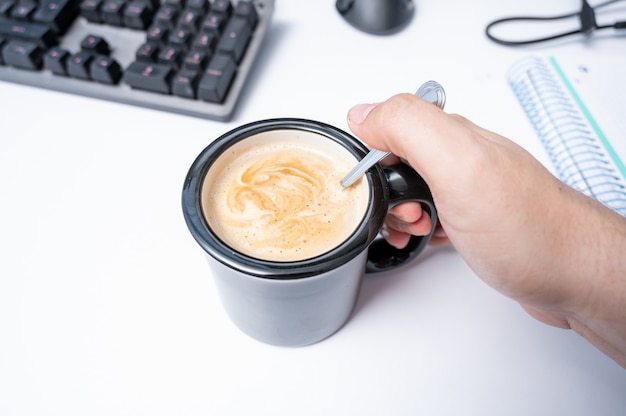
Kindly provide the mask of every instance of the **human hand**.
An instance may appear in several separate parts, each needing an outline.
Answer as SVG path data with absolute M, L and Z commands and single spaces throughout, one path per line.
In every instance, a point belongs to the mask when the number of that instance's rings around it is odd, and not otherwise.
M 349 126 L 355 134 L 371 147 L 391 152 L 409 164 L 420 173 L 430 187 L 445 235 L 472 266 L 481 269 L 483 262 L 477 259 L 505 249 L 502 243 L 507 242 L 507 246 L 520 244 L 519 239 L 510 237 L 527 228 L 529 220 L 527 209 L 515 209 L 515 203 L 526 203 L 530 195 L 521 195 L 515 182 L 520 182 L 520 173 L 526 169 L 530 173 L 523 178 L 540 175 L 535 182 L 555 184 L 554 178 L 529 155 L 518 146 L 500 136 L 482 129 L 458 115 L 448 115 L 435 106 L 408 94 L 400 94 L 379 105 L 362 105 L 351 109 L 348 118 Z M 393 245 L 400 245 L 407 234 L 424 234 L 429 230 L 430 220 L 421 211 L 418 204 L 407 204 L 396 206 L 390 213 L 384 232 Z M 489 274 L 503 274 L 495 271 L 490 263 L 486 270 L 476 270 L 478 274 L 490 280 Z M 535 189 L 526 189 L 531 194 Z
M 593 200 L 566 186 L 551 174 L 523 148 L 502 136 L 482 128 L 459 115 L 447 114 L 435 106 L 410 94 L 399 94 L 382 103 L 360 105 L 351 109 L 348 115 L 349 128 L 371 148 L 392 152 L 418 171 L 430 187 L 442 228 L 437 231 L 435 243 L 450 241 L 475 273 L 496 290 L 516 300 L 534 317 L 546 323 L 563 328 L 574 328 L 602 350 L 626 367 L 626 328 L 614 331 L 616 315 L 626 322 L 626 309 L 617 306 L 626 304 L 626 220 Z M 417 204 L 406 203 L 391 209 L 383 234 L 392 245 L 403 246 L 409 234 L 424 235 L 430 228 L 430 221 Z M 601 229 L 610 230 L 611 242 L 601 233 Z

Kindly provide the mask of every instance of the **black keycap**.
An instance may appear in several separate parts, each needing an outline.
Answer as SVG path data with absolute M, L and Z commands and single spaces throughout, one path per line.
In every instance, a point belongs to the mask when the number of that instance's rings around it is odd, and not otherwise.
M 40 47 L 46 49 L 51 46 L 57 45 L 58 39 L 54 32 L 47 26 L 42 24 L 29 22 L 21 22 L 5 20 L 0 19 L 0 36 L 36 43 Z
M 105 23 L 115 26 L 123 26 L 123 22 L 124 0 L 105 0 L 102 5 L 101 9 L 101 13 L 102 19 Z
M 208 0 L 187 0 L 187 8 L 191 10 L 198 11 L 198 12 L 203 14 L 204 13 L 208 10 L 209 2 Z
M 124 82 L 134 88 L 169 94 L 171 90 L 170 83 L 174 73 L 173 69 L 167 65 L 134 61 L 124 72 Z
M 80 51 L 73 55 L 71 55 L 67 61 L 67 72 L 69 76 L 80 79 L 86 80 L 90 80 L 90 64 L 93 59 L 93 54 L 87 51 Z
M 228 90 L 236 72 L 236 65 L 233 60 L 229 55 L 224 55 L 220 54 L 213 57 L 209 66 L 202 77 L 198 87 L 198 97 L 203 100 L 211 102 L 222 102 Z
M 144 1 L 136 0 L 138 1 L 133 1 L 128 4 L 124 11 L 123 16 L 124 25 L 130 28 L 141 30 L 145 30 L 150 24 L 154 13 L 152 8 Z
M 194 48 L 210 50 L 212 51 L 215 46 L 218 38 L 214 32 L 204 32 L 197 35 L 194 39 L 192 46 Z
M 198 72 L 193 70 L 185 69 L 181 69 L 175 76 L 172 82 L 172 94 L 179 96 L 194 99 L 196 96 L 196 89 L 198 82 Z
M 165 47 L 161 49 L 157 57 L 157 62 L 167 65 L 173 68 L 177 69 L 182 59 L 183 52 L 182 48 L 175 45 L 171 45 Z
M 156 46 L 162 46 L 167 43 L 167 39 L 169 35 L 169 31 L 166 26 L 164 26 L 154 23 L 148 30 L 146 34 L 146 38 L 147 42 Z
M 193 36 L 193 32 L 186 28 L 179 27 L 171 32 L 168 38 L 169 43 L 174 45 L 178 45 L 182 47 L 186 47 L 190 42 Z
M 195 33 L 198 28 L 203 15 L 199 12 L 195 10 L 191 9 L 187 9 L 181 14 L 178 20 L 178 27 L 187 29 Z
M 79 8 L 80 15 L 86 18 L 90 22 L 95 23 L 99 23 L 103 21 L 102 19 L 101 12 L 102 0 L 83 0 L 80 5 Z
M 82 50 L 89 51 L 93 54 L 98 54 L 107 55 L 110 53 L 110 49 L 109 45 L 105 39 L 101 37 L 94 35 L 87 35 L 82 41 L 80 46 Z
M 51 28 L 57 33 L 62 34 L 70 27 L 78 12 L 75 0 L 43 0 L 40 4 L 33 16 L 33 21 L 45 24 Z
M 230 16 L 231 13 L 233 8 L 231 3 L 230 0 L 214 0 L 211 9 L 214 13 L 221 14 L 228 16 Z
M 59 47 L 53 47 L 46 52 L 43 58 L 44 64 L 44 68 L 49 70 L 56 75 L 67 75 L 67 61 L 70 56 L 70 52 L 66 50 Z
M 181 10 L 183 9 L 184 5 L 184 0 L 163 0 L 162 3 L 167 6 L 171 6 L 180 11 Z
M 159 51 L 158 47 L 150 43 L 143 43 L 137 50 L 135 56 L 137 60 L 145 62 L 155 62 L 157 58 Z
M 246 1 L 240 0 L 235 8 L 234 15 L 240 17 L 245 18 L 251 28 L 255 27 L 258 21 L 258 15 L 257 11 L 255 7 L 251 1 Z
M 12 9 L 11 13 L 11 17 L 17 20 L 29 20 L 31 16 L 34 12 L 38 5 L 34 1 L 28 0 L 21 0 L 15 4 Z
M 201 30 L 205 32 L 213 32 L 219 35 L 222 31 L 227 22 L 227 18 L 223 15 L 214 13 L 209 13 L 202 22 L 201 26 Z
M 219 41 L 217 48 L 218 52 L 231 55 L 237 64 L 239 63 L 244 53 L 251 38 L 252 32 L 248 23 L 244 18 L 234 17 L 229 22 Z
M 170 29 L 174 29 L 177 17 L 178 17 L 178 10 L 176 7 L 169 5 L 162 5 L 157 11 L 153 23 L 157 24 L 160 26 L 166 27 Z
M 0 0 L 0 17 L 10 18 L 11 11 L 16 1 L 12 0 Z
M 95 81 L 107 84 L 117 84 L 121 79 L 123 72 L 119 63 L 109 56 L 101 55 L 97 55 L 90 64 L 90 71 L 91 79 L 95 80 Z
M 207 64 L 210 57 L 209 52 L 205 50 L 192 50 L 186 54 L 183 63 L 183 68 L 199 72 L 203 72 Z
M 2 59 L 6 65 L 14 66 L 19 68 L 35 70 L 41 69 L 42 63 L 43 50 L 36 43 L 17 40 L 11 40 L 2 49 Z

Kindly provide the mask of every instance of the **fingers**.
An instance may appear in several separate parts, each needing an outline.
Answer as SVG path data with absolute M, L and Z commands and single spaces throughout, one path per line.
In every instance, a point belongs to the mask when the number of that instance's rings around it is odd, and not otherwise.
M 410 239 L 411 235 L 400 231 L 395 230 L 387 225 L 386 222 L 381 229 L 381 234 L 386 241 L 392 246 L 398 249 L 403 249 L 408 243 Z
M 388 243 L 395 247 L 400 249 L 406 246 L 409 240 L 411 235 L 422 236 L 426 235 L 430 232 L 432 225 L 431 219 L 427 213 L 423 211 L 420 203 L 414 202 L 407 202 L 398 205 L 389 210 L 384 224 L 381 233 Z
M 423 211 L 420 204 L 409 202 L 398 205 L 390 210 L 382 229 L 381 234 L 389 244 L 399 249 L 404 248 L 408 243 L 411 235 L 420 236 L 426 236 L 430 231 L 432 226 L 432 222 L 428 214 Z M 440 224 L 437 224 L 430 241 L 429 244 L 433 246 L 441 246 L 450 244 L 450 240 Z
M 390 209 L 386 219 L 386 224 L 395 230 L 414 235 L 427 235 L 431 229 L 431 221 L 429 215 L 422 210 L 421 204 L 414 202 L 409 202 L 400 204 Z

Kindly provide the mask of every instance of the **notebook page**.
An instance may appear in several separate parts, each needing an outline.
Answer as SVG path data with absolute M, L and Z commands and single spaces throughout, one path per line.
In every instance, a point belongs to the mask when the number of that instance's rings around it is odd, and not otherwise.
M 571 89 L 571 93 L 582 111 L 587 114 L 590 122 L 602 140 L 606 141 L 605 145 L 617 168 L 625 179 L 626 177 L 626 58 L 618 57 L 589 58 L 557 57 L 551 57 L 552 62 L 561 72 L 566 87 Z

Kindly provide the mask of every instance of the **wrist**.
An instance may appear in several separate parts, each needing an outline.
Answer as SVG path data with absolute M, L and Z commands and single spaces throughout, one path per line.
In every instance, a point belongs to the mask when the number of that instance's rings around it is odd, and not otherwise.
M 575 212 L 565 212 L 571 219 L 568 229 L 570 233 L 564 237 L 563 249 L 568 251 L 569 255 L 562 256 L 561 271 L 555 277 L 562 276 L 566 286 L 560 310 L 568 326 L 621 365 L 626 367 L 626 255 L 626 218 L 603 206 L 598 202 L 575 191 L 568 190 L 570 202 L 564 201 Z

